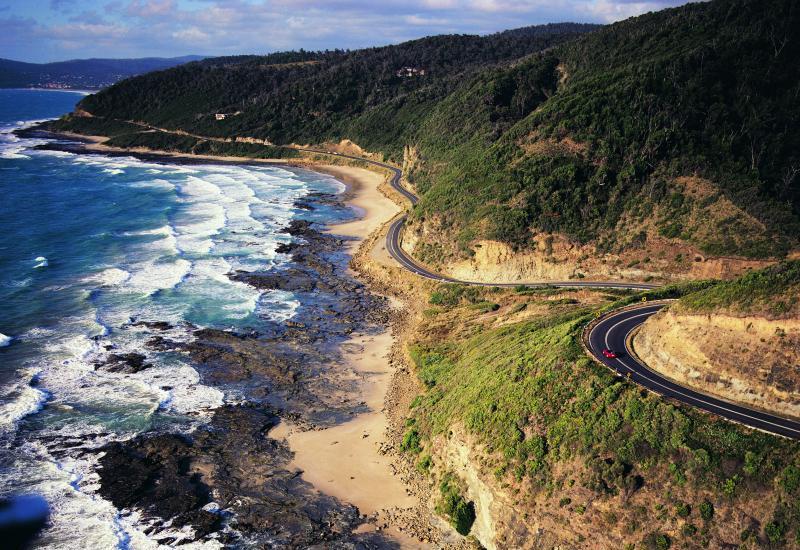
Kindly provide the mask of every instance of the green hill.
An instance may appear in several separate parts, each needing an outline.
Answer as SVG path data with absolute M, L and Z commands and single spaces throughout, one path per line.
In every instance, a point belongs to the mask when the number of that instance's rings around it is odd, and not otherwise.
M 678 309 L 692 312 L 713 313 L 726 312 L 736 315 L 759 315 L 774 319 L 792 319 L 800 317 L 800 260 L 782 262 L 763 270 L 753 271 L 735 280 L 721 282 L 703 290 L 689 294 L 680 300 Z
M 800 25 L 800 10 L 790 1 L 719 0 L 645 15 L 597 31 L 509 69 L 484 73 L 446 99 L 419 130 L 419 147 L 426 160 L 413 178 L 425 195 L 415 215 L 420 222 L 433 217 L 463 243 L 482 236 L 525 248 L 543 231 L 561 232 L 581 242 L 595 240 L 603 251 L 624 249 L 627 228 L 651 222 L 646 235 L 681 239 L 694 244 L 707 254 L 753 257 L 780 256 L 797 243 L 800 190 L 795 175 L 800 163 L 800 97 L 798 93 L 800 44 L 791 31 Z
M 169 129 L 182 129 L 198 134 L 222 137 L 241 135 L 270 140 L 274 143 L 317 142 L 346 136 L 372 147 L 380 141 L 396 151 L 403 151 L 397 128 L 376 128 L 359 119 L 373 110 L 391 104 L 391 110 L 402 109 L 406 97 L 415 92 L 429 104 L 445 96 L 466 76 L 486 66 L 513 60 L 564 41 L 597 27 L 593 25 L 556 24 L 525 28 L 484 37 L 463 35 L 434 36 L 393 46 L 352 51 L 284 52 L 270 55 L 216 58 L 134 78 L 85 99 L 79 106 L 95 115 L 126 120 L 134 119 Z M 239 113 L 222 121 L 215 120 L 215 113 Z
M 62 123 L 61 127 L 92 125 L 96 132 L 113 119 L 143 121 L 160 127 L 216 137 L 251 136 L 278 144 L 335 141 L 347 138 L 400 164 L 408 146 L 414 160 L 407 175 L 423 196 L 408 225 L 418 236 L 418 251 L 435 250 L 433 258 L 442 263 L 471 256 L 479 239 L 496 240 L 525 251 L 555 232 L 576 243 L 591 243 L 600 252 L 618 253 L 655 242 L 683 243 L 705 255 L 778 259 L 797 246 L 800 233 L 800 66 L 800 42 L 792 30 L 800 27 L 800 10 L 792 0 L 715 0 L 652 13 L 586 33 L 590 28 L 574 25 L 536 27 L 484 37 L 456 36 L 433 37 L 394 46 L 349 52 L 292 52 L 263 57 L 213 59 L 131 79 L 82 101 L 79 107 L 101 118 L 92 122 Z M 156 136 L 118 139 L 118 144 L 140 143 Z M 409 76 L 397 76 L 406 67 L 426 71 Z M 222 121 L 214 119 L 217 112 L 234 114 Z M 197 141 L 178 145 L 190 150 Z

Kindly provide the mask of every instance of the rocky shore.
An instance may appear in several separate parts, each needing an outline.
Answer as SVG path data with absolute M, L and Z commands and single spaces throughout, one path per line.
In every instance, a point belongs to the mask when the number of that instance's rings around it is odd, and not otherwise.
M 419 475 L 412 460 L 397 451 L 409 405 L 418 392 L 416 376 L 408 368 L 403 344 L 420 319 L 418 295 L 426 284 L 395 266 L 381 245 L 385 225 L 400 209 L 401 199 L 395 197 L 382 175 L 359 168 L 302 163 L 306 167 L 332 175 L 349 186 L 343 195 L 311 194 L 295 202 L 300 215 L 285 230 L 293 239 L 276 250 L 291 257 L 292 263 L 276 271 L 228 273 L 230 279 L 264 290 L 291 291 L 302 304 L 290 320 L 240 332 L 188 326 L 175 327 L 161 321 L 131 319 L 131 323 L 152 332 L 145 351 L 125 354 L 112 349 L 96 368 L 125 374 L 149 368 L 148 352 L 178 353 L 191 359 L 203 382 L 236 397 L 188 432 L 156 430 L 101 448 L 100 493 L 124 511 L 149 525 L 149 537 L 169 543 L 220 541 L 224 546 L 370 548 L 466 547 L 463 540 L 432 514 L 429 482 Z M 243 162 L 239 159 L 212 159 L 100 148 L 94 140 L 84 144 L 66 141 L 46 146 L 84 154 L 131 155 L 152 161 L 174 163 Z M 317 209 L 355 207 L 359 219 L 327 228 L 313 223 Z
M 150 355 L 175 353 L 189 358 L 204 384 L 223 390 L 229 402 L 187 431 L 157 428 L 125 441 L 114 441 L 98 448 L 82 444 L 80 450 L 65 441 L 51 441 L 51 446 L 71 455 L 77 452 L 98 457 L 99 495 L 113 503 L 122 513 L 147 526 L 148 537 L 162 544 L 182 544 L 192 541 L 218 541 L 225 546 L 383 548 L 397 547 L 397 542 L 379 530 L 362 528 L 373 519 L 348 502 L 323 493 L 303 478 L 303 471 L 292 463 L 293 453 L 286 441 L 271 434 L 281 421 L 290 421 L 295 430 L 315 431 L 341 424 L 368 410 L 359 390 L 361 378 L 344 358 L 348 340 L 356 334 L 367 338 L 385 332 L 390 310 L 386 298 L 372 294 L 348 269 L 349 247 L 358 241 L 354 236 L 340 236 L 311 221 L 295 218 L 285 230 L 293 239 L 277 251 L 291 256 L 290 266 L 262 272 L 230 272 L 228 277 L 262 290 L 289 290 L 301 304 L 289 321 L 279 322 L 264 320 L 256 330 L 236 331 L 173 324 L 153 319 L 130 319 L 131 327 L 150 333 L 145 350 L 125 353 L 107 345 L 107 354 L 95 362 L 95 369 L 122 375 L 138 373 L 153 367 Z M 342 195 L 311 194 L 296 202 L 298 211 L 312 213 L 322 207 L 344 210 L 353 190 Z M 78 153 L 91 153 L 75 142 L 46 145 Z M 198 162 L 150 155 L 135 155 L 153 161 Z

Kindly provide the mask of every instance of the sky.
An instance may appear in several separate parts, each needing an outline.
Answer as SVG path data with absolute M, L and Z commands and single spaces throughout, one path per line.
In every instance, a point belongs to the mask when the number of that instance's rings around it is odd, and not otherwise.
M 609 23 L 640 14 L 686 3 L 685 0 L 288 0 L 0 0 L 0 57 L 32 62 L 43 62 L 92 57 L 169 57 L 193 54 L 200 55 L 262 54 L 276 51 L 304 48 L 308 50 L 343 48 L 348 49 L 384 45 L 435 34 L 454 33 L 485 34 L 529 25 L 563 21 Z

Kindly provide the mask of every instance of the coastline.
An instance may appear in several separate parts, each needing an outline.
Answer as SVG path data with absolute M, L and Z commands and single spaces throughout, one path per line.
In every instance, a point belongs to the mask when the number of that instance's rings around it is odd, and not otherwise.
M 418 517 L 422 502 L 417 491 L 408 484 L 407 473 L 397 461 L 392 423 L 393 400 L 392 395 L 397 363 L 388 359 L 397 355 L 397 323 L 390 323 L 380 334 L 355 335 L 341 345 L 345 365 L 353 374 L 359 394 L 349 397 L 363 404 L 365 409 L 345 422 L 328 428 L 308 430 L 283 420 L 270 432 L 270 437 L 285 441 L 293 455 L 290 466 L 319 492 L 355 506 L 369 520 L 359 528 L 359 532 L 380 531 L 404 547 L 421 546 L 420 537 L 407 534 L 421 531 L 410 527 L 408 517 Z M 103 137 L 59 133 L 57 137 L 80 141 L 80 146 L 64 149 L 79 153 L 134 156 L 138 158 L 173 162 L 251 165 L 278 165 L 300 167 L 333 176 L 347 186 L 339 199 L 356 210 L 357 218 L 346 222 L 328 225 L 324 232 L 345 240 L 343 249 L 353 260 L 374 254 L 381 233 L 402 208 L 385 192 L 386 174 L 351 165 L 333 164 L 317 158 L 283 159 L 263 159 L 178 153 L 141 148 L 127 149 L 105 146 Z M 387 286 L 353 271 L 351 261 L 350 275 L 364 282 L 376 295 Z

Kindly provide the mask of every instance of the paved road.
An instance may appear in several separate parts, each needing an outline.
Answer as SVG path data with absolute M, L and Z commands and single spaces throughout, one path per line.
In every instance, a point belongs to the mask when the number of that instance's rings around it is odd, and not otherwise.
M 592 288 L 613 288 L 639 290 L 656 289 L 658 285 L 633 282 L 572 280 L 565 281 L 518 283 L 495 283 L 460 280 L 434 272 L 416 262 L 401 247 L 401 240 L 402 230 L 406 220 L 406 215 L 402 215 L 391 224 L 386 239 L 386 247 L 389 254 L 399 263 L 408 270 L 423 277 L 437 281 L 485 286 L 512 287 L 523 285 L 534 287 Z M 313 149 L 299 149 L 300 151 L 333 155 L 368 163 L 389 170 L 392 174 L 390 182 L 391 186 L 414 206 L 418 201 L 418 197 L 402 185 L 401 180 L 402 173 L 400 169 L 381 162 L 348 155 Z
M 724 401 L 689 389 L 667 379 L 650 369 L 636 358 L 627 347 L 628 338 L 632 331 L 666 305 L 661 303 L 611 313 L 594 326 L 589 335 L 589 347 L 593 355 L 603 363 L 634 382 L 667 397 L 748 426 L 795 439 L 800 439 L 800 422 L 787 419 Z M 602 354 L 602 349 L 610 349 L 621 354 L 617 359 L 606 359 Z
M 734 404 L 694 391 L 669 380 L 649 369 L 627 351 L 627 339 L 631 332 L 666 304 L 660 303 L 629 310 L 621 310 L 610 314 L 595 325 L 589 335 L 590 352 L 599 360 L 630 380 L 661 395 L 748 426 L 794 439 L 800 439 L 800 422 Z M 433 280 L 475 285 L 511 287 L 524 283 L 500 284 L 459 280 L 433 272 L 415 262 L 400 246 L 402 230 L 407 215 L 402 215 L 392 223 L 387 234 L 386 247 L 390 255 L 409 271 Z M 614 288 L 641 290 L 653 289 L 658 286 L 642 283 L 607 281 L 579 281 L 540 282 L 526 283 L 527 286 Z M 391 185 L 413 205 L 417 204 L 418 198 L 401 184 L 401 169 L 380 162 L 347 155 L 335 155 L 368 163 L 392 171 Z M 618 359 L 607 359 L 601 354 L 604 348 L 622 352 Z M 335 153 L 310 149 L 300 149 L 307 152 L 329 154 Z

